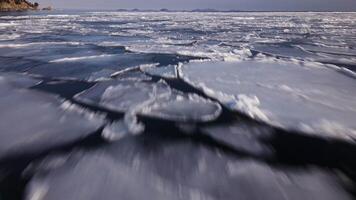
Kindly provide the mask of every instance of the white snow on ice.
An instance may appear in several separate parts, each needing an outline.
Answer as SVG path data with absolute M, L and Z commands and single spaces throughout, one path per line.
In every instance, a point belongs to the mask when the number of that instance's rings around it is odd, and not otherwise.
M 308 132 L 317 134 L 320 133 L 339 138 L 356 138 L 356 83 L 354 78 L 345 75 L 330 67 L 315 63 L 295 61 L 295 62 L 272 59 L 261 59 L 257 60 L 236 62 L 197 62 L 184 65 L 179 68 L 180 75 L 185 81 L 202 90 L 208 95 L 219 100 L 219 101 L 232 110 L 241 112 L 252 118 L 277 126 L 289 129 Z

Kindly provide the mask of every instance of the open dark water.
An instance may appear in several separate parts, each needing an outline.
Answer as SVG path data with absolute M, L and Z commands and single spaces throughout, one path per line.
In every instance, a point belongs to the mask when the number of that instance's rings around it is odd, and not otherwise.
M 177 12 L 110 12 L 55 11 L 51 12 L 0 13 L 0 199 L 54 200 L 67 199 L 77 200 L 153 199 L 211 200 L 230 199 L 255 200 L 267 199 L 280 200 L 332 200 L 355 199 L 356 187 L 356 13 L 199 13 Z

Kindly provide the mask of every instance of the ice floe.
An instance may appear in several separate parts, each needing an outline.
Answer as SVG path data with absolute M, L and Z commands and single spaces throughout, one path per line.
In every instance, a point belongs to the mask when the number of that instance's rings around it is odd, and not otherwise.
M 215 119 L 220 115 L 221 111 L 220 105 L 216 103 L 193 94 L 184 94 L 171 89 L 167 84 L 162 81 L 155 83 L 131 81 L 111 81 L 109 82 L 102 82 L 98 83 L 93 87 L 74 97 L 78 100 L 87 103 L 102 106 L 113 111 L 124 112 L 128 116 L 139 114 L 171 120 L 178 121 L 209 121 Z
M 180 75 L 184 80 L 203 91 L 208 95 L 218 100 L 230 109 L 241 112 L 252 118 L 277 126 L 295 130 L 341 138 L 356 138 L 356 96 L 356 83 L 354 78 L 345 75 L 332 68 L 317 63 L 307 62 L 293 62 L 278 60 L 262 60 L 235 62 L 209 62 L 191 63 L 184 65 L 179 68 Z
M 102 125 L 103 121 L 95 118 L 91 118 L 83 113 L 70 109 L 67 104 L 63 106 L 63 101 L 54 96 L 32 90 L 24 89 L 35 84 L 37 80 L 31 81 L 27 80 L 18 76 L 11 76 L 1 75 L 0 78 L 0 119 L 0 133 L 1 139 L 0 144 L 0 159 L 9 158 L 17 156 L 36 154 L 41 152 L 77 141 L 95 132 Z

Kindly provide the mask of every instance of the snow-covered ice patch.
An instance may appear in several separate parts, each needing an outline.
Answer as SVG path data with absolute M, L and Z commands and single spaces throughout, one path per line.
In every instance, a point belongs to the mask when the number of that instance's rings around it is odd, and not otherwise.
M 252 118 L 268 123 L 272 125 L 294 130 L 334 137 L 343 138 L 356 138 L 356 88 L 356 83 L 353 77 L 347 76 L 328 66 L 312 62 L 302 62 L 297 60 L 285 61 L 274 59 L 260 59 L 255 60 L 236 62 L 209 62 L 191 63 L 184 65 L 179 68 L 180 77 L 192 85 L 202 90 L 208 95 L 218 100 L 230 109 L 241 112 Z

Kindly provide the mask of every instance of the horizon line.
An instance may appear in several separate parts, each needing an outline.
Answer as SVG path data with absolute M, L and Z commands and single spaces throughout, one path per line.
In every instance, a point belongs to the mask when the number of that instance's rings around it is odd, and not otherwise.
M 91 8 L 59 8 L 53 7 L 53 10 L 58 10 L 58 11 L 62 10 L 91 11 L 106 11 L 127 12 L 321 12 L 328 13 L 326 12 L 341 13 L 352 13 L 356 12 L 356 10 L 349 11 L 347 10 L 244 10 L 232 9 L 228 10 L 222 9 L 214 9 L 210 8 L 198 9 L 168 9 L 164 8 L 154 9 L 149 9 L 129 8 L 121 8 L 113 9 L 107 8 L 103 9 Z

